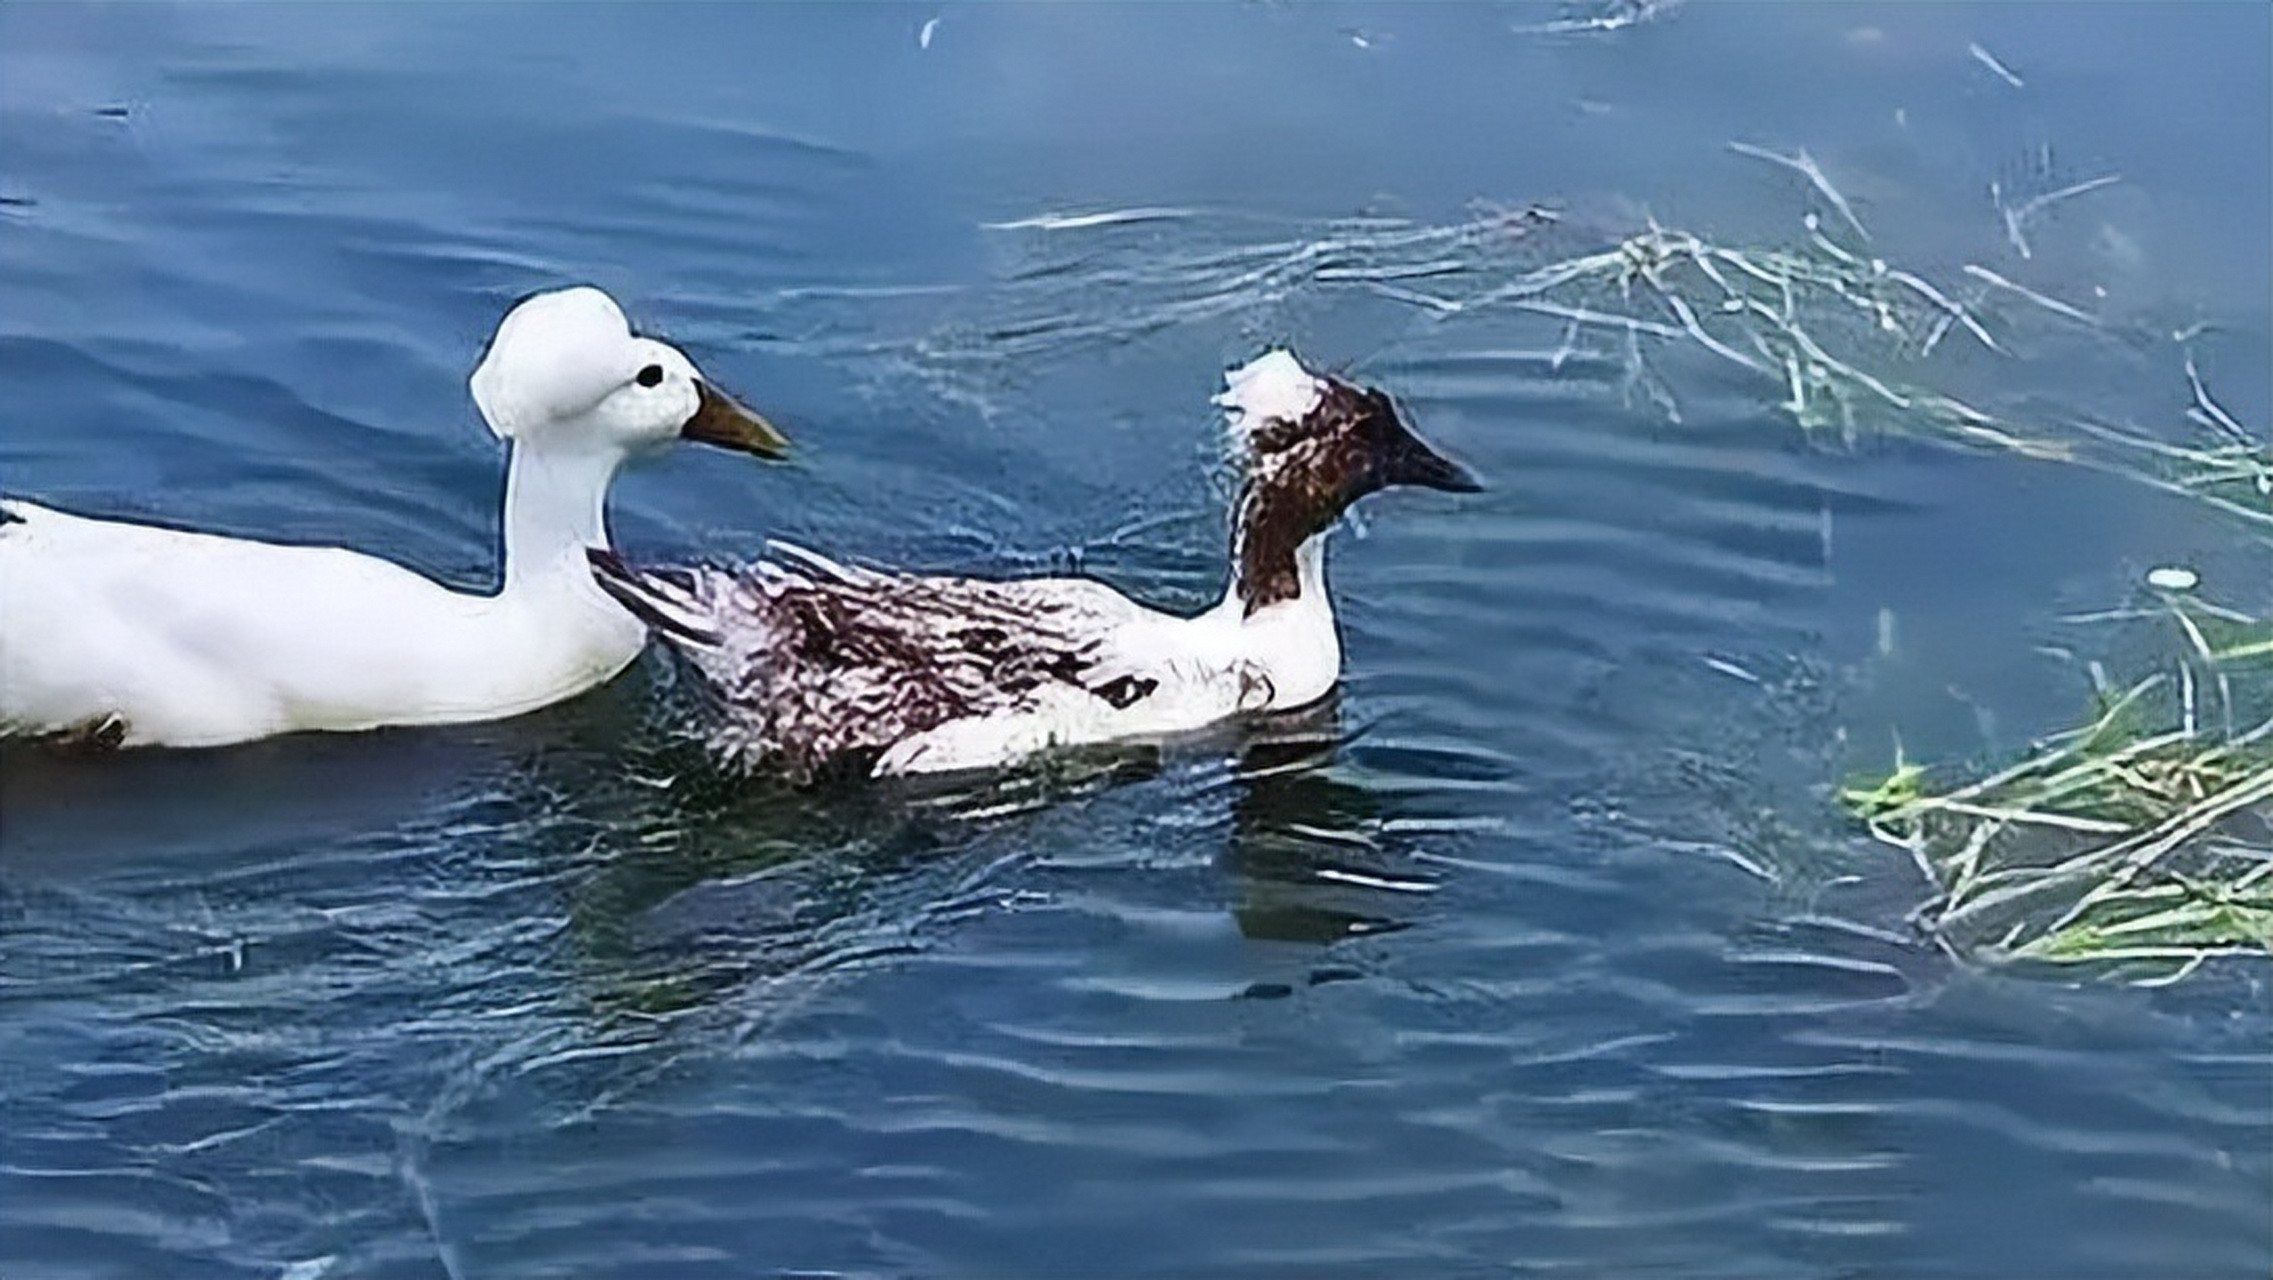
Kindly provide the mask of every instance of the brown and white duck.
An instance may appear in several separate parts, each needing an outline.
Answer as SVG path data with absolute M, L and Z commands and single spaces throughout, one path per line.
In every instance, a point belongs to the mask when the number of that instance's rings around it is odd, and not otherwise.
M 1220 603 L 1193 618 L 1157 611 L 1089 578 L 984 579 L 920 575 L 848 566 L 778 542 L 769 557 L 739 571 L 710 568 L 636 569 L 603 547 L 587 551 L 598 584 L 646 624 L 699 675 L 713 708 L 706 735 L 730 763 L 809 779 L 826 770 L 902 775 L 998 767 L 1056 747 L 1167 737 L 1245 714 L 1299 708 L 1325 697 L 1339 678 L 1342 653 L 1324 573 L 1326 536 L 1348 506 L 1367 494 L 1401 484 L 1467 493 L 1481 488 L 1468 471 L 1434 451 L 1409 429 L 1386 393 L 1308 370 L 1287 350 L 1274 350 L 1227 374 L 1221 404 L 1244 469 L 1235 512 L 1230 583 Z

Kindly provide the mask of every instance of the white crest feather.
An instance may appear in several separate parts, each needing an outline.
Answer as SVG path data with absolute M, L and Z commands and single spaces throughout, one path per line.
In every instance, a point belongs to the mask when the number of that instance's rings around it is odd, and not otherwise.
M 1298 422 L 1316 407 L 1325 388 L 1289 350 L 1275 348 L 1225 375 L 1226 390 L 1212 400 L 1227 411 L 1229 429 L 1242 438 L 1275 422 Z
M 491 430 L 504 439 L 516 439 L 531 424 L 573 416 L 590 408 L 633 373 L 639 355 L 623 312 L 604 292 L 586 285 L 531 296 L 506 315 L 470 380 L 470 390 Z

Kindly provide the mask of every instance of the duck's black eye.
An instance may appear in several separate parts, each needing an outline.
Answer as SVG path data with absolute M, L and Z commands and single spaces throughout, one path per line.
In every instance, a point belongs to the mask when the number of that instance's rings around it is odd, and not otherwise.
M 664 372 L 660 364 L 651 364 L 641 369 L 636 376 L 636 381 L 640 386 L 651 388 L 657 386 L 663 380 Z

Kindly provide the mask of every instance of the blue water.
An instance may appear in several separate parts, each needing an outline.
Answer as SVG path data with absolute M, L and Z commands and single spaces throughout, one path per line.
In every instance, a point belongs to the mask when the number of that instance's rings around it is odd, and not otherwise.
M 1222 368 L 1277 340 L 1392 389 L 1426 435 L 1490 480 L 1484 496 L 1385 494 L 1335 546 L 1348 675 L 1337 703 L 1300 720 L 1129 761 L 1105 777 L 1027 776 L 948 796 L 875 789 L 807 795 L 711 777 L 671 733 L 665 664 L 520 722 L 91 761 L 0 758 L 0 1265 L 7 1277 L 1078 1275 L 2264 1276 L 2273 1266 L 2273 1024 L 2262 967 L 2243 962 L 2155 991 L 1959 964 L 1905 926 L 1924 889 L 1905 860 L 1842 823 L 1832 788 L 1889 756 L 1999 759 L 2076 717 L 2086 691 L 2067 614 L 2122 602 L 2148 565 L 2190 563 L 2236 605 L 2266 609 L 2259 545 L 2201 507 L 2102 472 L 1896 439 L 1810 440 L 1775 405 L 1782 388 L 1671 350 L 1639 381 L 1612 342 L 1569 354 L 1551 317 L 1438 318 L 1376 285 L 1400 235 L 1547 204 L 1580 251 L 1657 220 L 1738 244 L 1790 244 L 1823 197 L 1730 141 L 1817 160 L 1889 258 L 1949 281 L 1976 262 L 2142 334 L 2205 325 L 2190 350 L 2242 422 L 2271 423 L 2269 13 L 2263 6 L 88 6 L 5 5 L 0 35 L 0 489 L 77 509 L 371 548 L 468 587 L 491 579 L 500 458 L 463 385 L 495 318 L 525 291 L 598 282 L 798 441 L 792 469 L 686 450 L 623 478 L 616 538 L 637 556 L 746 555 L 768 535 L 884 562 L 1002 573 L 1079 566 L 1154 602 L 1193 606 L 1221 586 L 1223 451 L 1205 398 Z M 2173 422 L 2187 400 L 2175 345 L 2113 344 L 2052 325 L 2008 360 L 1950 348 L 1964 394 L 2118 421 Z M 2048 210 L 2019 258 L 1988 190 L 2042 194 L 2107 173 L 2124 181 Z M 1406 287 L 1482 289 L 1501 249 L 1489 234 Z

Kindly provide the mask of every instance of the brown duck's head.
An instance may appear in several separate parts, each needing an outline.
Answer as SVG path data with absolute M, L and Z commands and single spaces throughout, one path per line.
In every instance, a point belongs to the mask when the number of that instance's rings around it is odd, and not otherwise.
M 1278 349 L 1227 375 L 1227 391 L 1216 398 L 1231 414 L 1231 431 L 1245 445 L 1246 471 L 1234 516 L 1235 586 L 1248 614 L 1301 593 L 1297 553 L 1304 543 L 1326 531 L 1359 497 L 1393 486 L 1410 485 L 1455 492 L 1477 492 L 1483 487 L 1467 469 L 1437 452 L 1411 430 L 1386 392 L 1306 370 L 1291 353 Z

